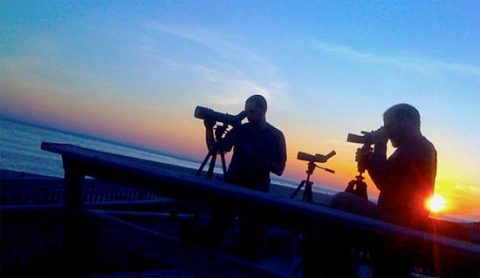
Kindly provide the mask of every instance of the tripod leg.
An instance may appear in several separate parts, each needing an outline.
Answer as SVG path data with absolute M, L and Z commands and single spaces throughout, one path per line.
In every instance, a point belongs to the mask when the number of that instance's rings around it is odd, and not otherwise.
M 202 174 L 203 169 L 205 166 L 207 162 L 212 154 L 211 155 L 211 151 L 210 150 L 204 159 L 199 169 L 197 170 L 196 175 L 196 176 L 200 176 L 201 172 Z
M 295 198 L 296 195 L 301 189 L 304 185 L 305 184 L 305 180 L 303 180 L 297 187 L 290 196 L 291 199 Z
M 206 174 L 207 179 L 211 179 L 213 175 L 214 167 L 215 167 L 217 151 L 216 150 L 214 154 L 212 154 L 212 155 L 208 171 L 207 172 L 207 176 Z
M 354 187 L 355 189 L 356 180 L 351 180 L 348 184 L 346 190 L 345 188 L 345 192 L 352 193 L 354 194 L 355 190 Z
M 360 197 L 368 200 L 367 189 L 367 184 L 365 182 L 361 181 L 357 183 L 357 188 L 356 186 L 355 194 Z
M 312 184 L 314 183 L 310 182 L 307 182 L 305 186 L 304 194 L 303 197 L 303 201 L 306 201 L 312 203 L 313 201 Z
M 227 170 L 226 167 L 225 156 L 224 152 L 220 152 L 221 161 L 222 163 L 223 175 L 225 176 Z

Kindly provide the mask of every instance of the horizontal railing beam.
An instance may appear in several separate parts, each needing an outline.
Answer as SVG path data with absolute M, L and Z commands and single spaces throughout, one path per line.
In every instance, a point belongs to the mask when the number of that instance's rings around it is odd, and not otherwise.
M 156 192 L 176 198 L 210 206 L 233 214 L 248 215 L 259 218 L 265 221 L 290 228 L 303 230 L 314 225 L 339 225 L 351 230 L 354 235 L 356 231 L 386 236 L 399 237 L 403 240 L 428 244 L 434 244 L 440 248 L 446 248 L 469 254 L 480 259 L 480 245 L 465 241 L 449 238 L 420 231 L 322 206 L 309 204 L 288 199 L 276 197 L 269 194 L 234 186 L 217 181 L 200 178 L 193 176 L 194 170 L 180 167 L 165 166 L 165 164 L 101 152 L 70 145 L 47 143 L 42 143 L 42 149 L 56 153 L 75 162 L 71 167 L 77 167 L 89 176 L 106 179 L 125 184 L 133 185 L 152 192 Z

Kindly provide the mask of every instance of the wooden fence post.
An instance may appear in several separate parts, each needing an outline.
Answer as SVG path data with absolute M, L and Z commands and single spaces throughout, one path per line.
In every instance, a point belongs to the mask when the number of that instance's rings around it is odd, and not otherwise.
M 83 236 L 82 231 L 83 230 L 81 209 L 82 205 L 82 186 L 85 175 L 80 163 L 69 157 L 64 155 L 63 157 L 63 164 L 65 176 L 64 203 L 65 207 L 64 212 L 64 234 L 65 270 L 68 273 L 78 273 L 80 270 L 81 263 L 84 259 L 82 249 Z

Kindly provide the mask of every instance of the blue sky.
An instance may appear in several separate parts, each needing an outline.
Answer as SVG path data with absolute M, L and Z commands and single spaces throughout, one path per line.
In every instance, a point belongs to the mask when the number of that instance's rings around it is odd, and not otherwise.
M 304 166 L 294 159 L 297 151 L 326 153 L 335 148 L 338 154 L 331 164 L 339 170 L 335 178 L 322 177 L 322 183 L 340 187 L 355 173 L 353 154 L 358 146 L 345 142 L 347 133 L 375 129 L 382 124 L 381 115 L 391 105 L 405 101 L 418 108 L 422 116 L 422 131 L 435 145 L 439 153 L 439 170 L 436 186 L 451 195 L 480 194 L 478 167 L 480 163 L 479 129 L 480 115 L 480 1 L 9 1 L 3 0 L 0 4 L 0 110 L 3 115 L 153 148 L 160 148 L 200 157 L 204 155 L 203 125 L 192 116 L 195 106 L 200 105 L 236 115 L 242 108 L 245 98 L 255 92 L 264 93 L 269 103 L 268 120 L 283 131 L 286 137 L 289 156 L 286 175 L 297 178 L 304 175 Z M 473 207 L 480 210 L 478 200 Z

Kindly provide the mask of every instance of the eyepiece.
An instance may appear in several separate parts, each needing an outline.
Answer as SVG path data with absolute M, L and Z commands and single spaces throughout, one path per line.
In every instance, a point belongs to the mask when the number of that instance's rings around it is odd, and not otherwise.
M 336 153 L 333 149 L 330 153 L 325 156 L 325 159 L 328 160 L 329 159 L 335 155 L 336 155 Z M 318 154 L 317 154 L 315 155 L 320 155 Z

